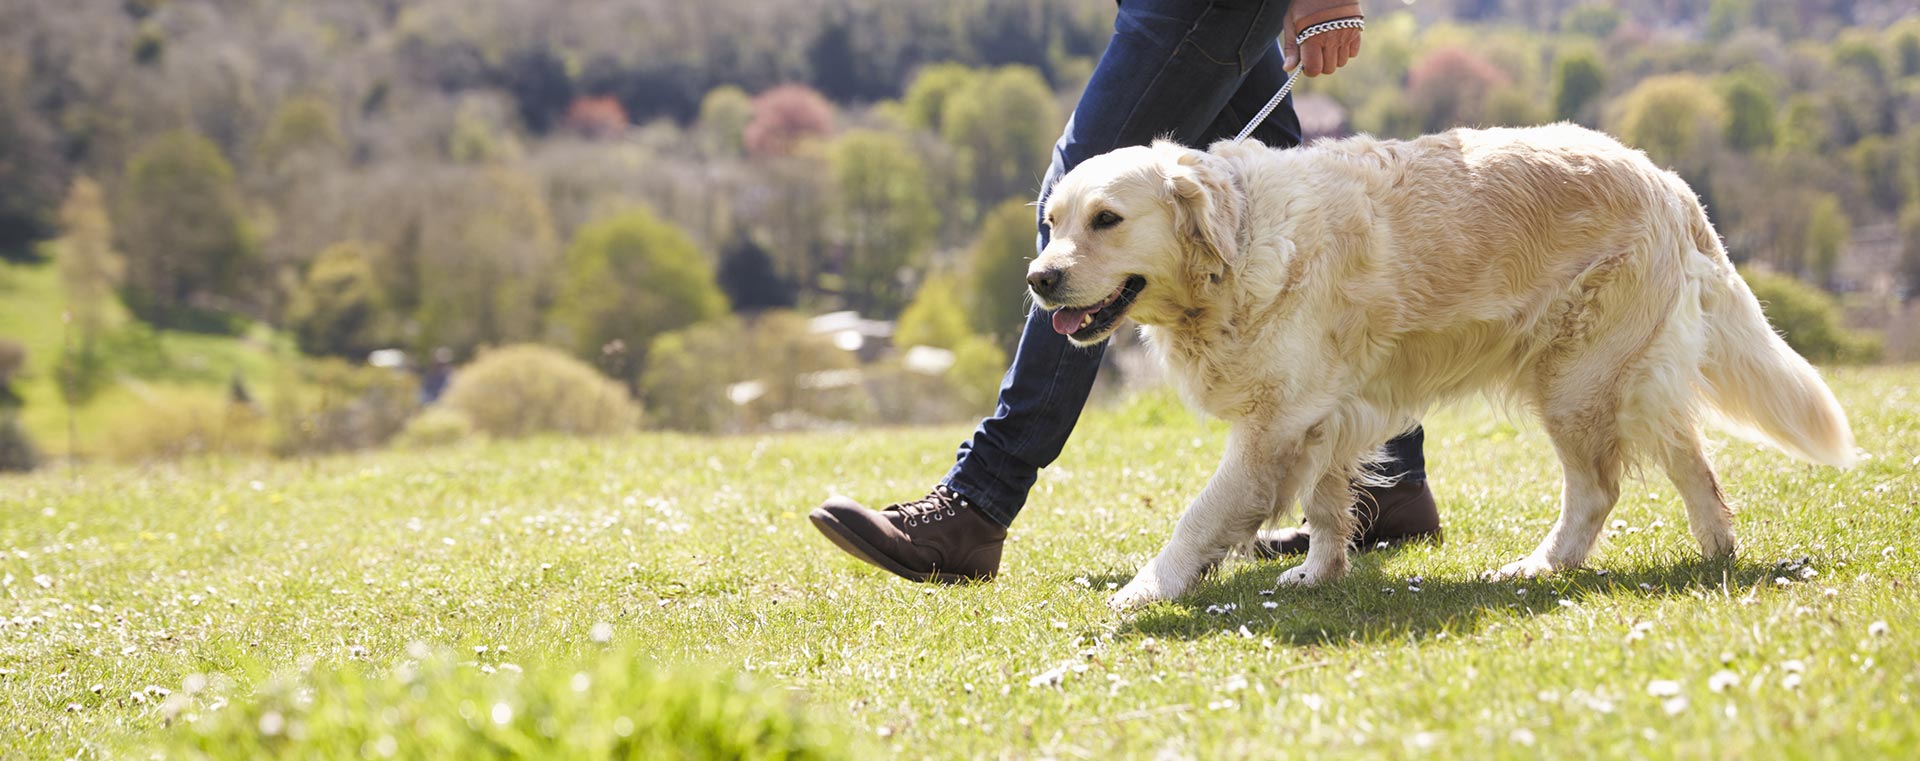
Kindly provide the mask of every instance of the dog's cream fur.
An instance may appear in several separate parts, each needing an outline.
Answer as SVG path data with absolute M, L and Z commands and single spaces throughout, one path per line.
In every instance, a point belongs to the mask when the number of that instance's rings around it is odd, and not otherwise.
M 1385 440 L 1411 427 L 1433 405 L 1483 391 L 1537 413 L 1557 449 L 1566 476 L 1560 519 L 1535 551 L 1492 575 L 1528 577 L 1583 563 L 1616 499 L 1624 470 L 1639 462 L 1663 469 L 1684 499 L 1692 532 L 1708 556 L 1729 556 L 1735 549 L 1728 506 L 1703 451 L 1698 423 L 1711 412 L 1798 457 L 1838 467 L 1856 456 L 1846 416 L 1814 369 L 1770 330 L 1753 295 L 1733 269 L 1697 198 L 1679 178 L 1605 135 L 1565 124 L 1529 129 L 1458 130 L 1405 142 L 1362 137 L 1279 151 L 1253 142 L 1220 142 L 1204 152 L 1166 143 L 1123 149 L 1086 161 L 1055 185 L 1045 209 L 1054 237 L 1032 268 L 1058 270 L 1063 278 L 1042 308 L 1096 304 L 1132 274 L 1147 281 L 1129 310 L 1188 401 L 1231 424 L 1227 452 L 1214 477 L 1181 518 L 1169 542 L 1110 602 L 1124 609 L 1181 595 L 1210 567 L 1300 500 L 1313 541 L 1305 562 L 1281 575 L 1282 584 L 1313 584 L 1343 575 L 1352 527 L 1350 482 Z M 1122 218 L 1103 227 L 1092 221 L 1104 210 Z

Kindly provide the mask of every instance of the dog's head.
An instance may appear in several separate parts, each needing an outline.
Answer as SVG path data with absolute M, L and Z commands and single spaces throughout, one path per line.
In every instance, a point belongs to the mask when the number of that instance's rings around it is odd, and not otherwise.
M 1055 184 L 1044 207 L 1044 219 L 1051 231 L 1051 241 L 1029 268 L 1028 281 L 1035 303 L 1053 312 L 1053 328 L 1078 345 L 1092 345 L 1110 336 L 1122 318 L 1131 314 L 1145 325 L 1170 321 L 1194 301 L 1196 292 L 1218 282 L 1238 257 L 1237 233 L 1242 202 L 1226 160 L 1163 140 L 1150 146 L 1124 148 L 1086 160 Z

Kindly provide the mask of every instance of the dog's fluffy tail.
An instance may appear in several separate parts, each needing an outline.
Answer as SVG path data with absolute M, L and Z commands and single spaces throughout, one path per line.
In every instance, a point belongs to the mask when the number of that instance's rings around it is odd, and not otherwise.
M 1708 401 L 1733 427 L 1806 461 L 1838 467 L 1852 466 L 1856 458 L 1854 439 L 1845 413 L 1816 370 L 1773 331 L 1749 287 L 1729 263 L 1704 210 L 1696 201 L 1693 205 L 1692 237 L 1701 254 L 1714 261 L 1701 292 L 1708 339 L 1701 369 Z

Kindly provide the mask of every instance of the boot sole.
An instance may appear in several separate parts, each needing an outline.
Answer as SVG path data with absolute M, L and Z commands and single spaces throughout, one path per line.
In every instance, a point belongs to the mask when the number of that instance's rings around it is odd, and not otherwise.
M 979 581 L 991 581 L 994 575 L 968 576 L 938 571 L 916 572 L 908 569 L 876 549 L 827 513 L 816 509 L 809 516 L 810 522 L 835 546 L 858 559 L 907 580 L 920 583 L 931 582 L 951 585 Z

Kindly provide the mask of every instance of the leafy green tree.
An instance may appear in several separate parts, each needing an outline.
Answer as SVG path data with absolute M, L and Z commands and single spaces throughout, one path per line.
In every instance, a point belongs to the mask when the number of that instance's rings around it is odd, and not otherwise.
M 29 106 L 23 90 L 0 70 L 0 189 L 0 242 L 0 261 L 33 261 L 37 259 L 34 244 L 58 235 L 57 214 L 67 183 L 67 169 L 61 158 L 59 135 Z
M 707 149 L 717 155 L 738 156 L 744 152 L 744 130 L 753 117 L 753 100 L 745 91 L 733 85 L 723 85 L 708 92 L 701 101 L 697 125 L 699 135 Z
M 1590 50 L 1583 49 L 1561 56 L 1555 63 L 1553 78 L 1553 98 L 1556 117 L 1563 120 L 1580 121 L 1590 105 L 1601 95 L 1605 87 L 1605 72 L 1598 55 Z
M 967 66 L 956 63 L 942 63 L 925 67 L 917 72 L 902 99 L 902 109 L 908 124 L 917 129 L 937 132 L 943 123 L 947 106 L 954 96 L 972 86 L 980 75 Z
M 955 276 L 942 274 L 929 277 L 922 283 L 913 300 L 897 319 L 893 339 L 897 347 L 929 346 L 951 350 L 958 346 L 972 333 L 967 322 L 967 313 L 961 297 L 961 282 Z
M 1706 29 L 1709 39 L 1716 40 L 1724 39 L 1739 29 L 1746 28 L 1753 24 L 1753 0 L 1713 0 L 1709 8 Z
M 1006 66 L 985 73 L 947 99 L 941 111 L 941 135 L 955 150 L 975 203 L 988 204 L 1013 195 L 1032 197 L 1037 191 L 1040 170 L 1045 167 L 1048 152 L 1058 134 L 1060 121 L 1052 93 L 1037 70 L 1021 66 Z
M 1608 3 L 1588 3 L 1580 6 L 1567 13 L 1562 27 L 1572 33 L 1598 38 L 1604 38 L 1612 34 L 1623 21 L 1623 13 Z
M 99 389 L 106 376 L 103 353 L 97 347 L 116 305 L 115 294 L 125 275 L 125 263 L 114 249 L 112 227 L 100 187 L 87 177 L 78 177 L 60 211 L 63 234 L 56 249 L 56 263 L 65 294 L 69 335 L 78 341 L 69 340 L 56 372 L 63 397 L 71 406 L 86 402 Z
M 848 252 L 843 270 L 847 303 L 861 312 L 889 316 L 896 313 L 905 300 L 903 271 L 922 262 L 931 243 L 938 219 L 930 197 L 927 174 L 909 143 L 898 135 L 868 130 L 856 130 L 843 135 L 832 144 L 827 155 L 837 191 L 836 216 L 839 238 Z
M 259 145 L 258 155 L 270 172 L 292 168 L 295 162 L 308 158 L 324 160 L 339 157 L 347 143 L 340 130 L 338 116 L 330 101 L 315 95 L 304 95 L 291 98 L 281 104 Z
M 311 264 L 299 286 L 292 294 L 286 314 L 286 323 L 293 331 L 302 350 L 310 354 L 362 356 L 386 343 L 385 326 L 387 315 L 383 295 L 375 277 L 372 261 L 377 258 L 365 243 L 344 240 L 322 251 Z
M 1028 263 L 1035 256 L 1036 234 L 1035 210 L 1030 204 L 1017 197 L 1003 202 L 987 215 L 968 254 L 967 314 L 971 317 L 973 331 L 991 338 L 1010 349 L 1017 340 L 1027 317 L 1029 305 L 1025 279 Z
M 1695 152 L 1705 145 L 1706 137 L 1723 131 L 1724 114 L 1720 100 L 1706 83 L 1695 75 L 1658 75 L 1645 79 L 1621 99 L 1621 113 L 1614 130 L 1629 144 L 1645 150 L 1656 163 L 1671 167 L 1692 167 L 1704 159 Z
M 1815 193 L 1808 207 L 1808 219 L 1804 246 L 1805 264 L 1817 281 L 1831 290 L 1835 285 L 1834 274 L 1841 253 L 1847 245 L 1851 234 L 1852 224 L 1844 210 L 1839 198 L 1830 193 Z
M 1734 150 L 1749 153 L 1772 147 L 1775 140 L 1776 106 L 1772 95 L 1764 85 L 1751 76 L 1733 75 L 1723 80 L 1721 92 L 1727 115 L 1725 134 L 1727 142 Z
M 449 347 L 462 355 L 482 346 L 532 340 L 544 335 L 541 318 L 550 300 L 550 283 L 559 248 L 548 207 L 537 183 L 526 174 L 501 167 L 463 168 L 435 179 L 422 189 L 431 199 L 408 225 L 410 231 L 376 267 L 390 303 L 411 305 L 411 334 L 419 348 Z
M 183 129 L 149 141 L 128 163 L 115 226 L 127 260 L 126 301 L 133 313 L 159 327 L 187 327 L 204 307 L 230 305 L 257 257 L 257 245 L 228 162 L 211 140 Z
M 1898 210 L 1904 200 L 1901 173 L 1900 161 L 1894 141 L 1882 135 L 1870 135 L 1857 142 L 1848 152 L 1849 162 L 1861 181 L 1862 188 L 1876 207 L 1885 212 L 1892 213 Z
M 635 209 L 582 227 L 566 251 L 563 278 L 551 319 L 579 356 L 599 363 L 611 376 L 632 381 L 645 364 L 645 351 L 656 336 L 726 314 L 728 306 L 707 260 L 684 231 L 644 209 Z
M 1831 131 L 1821 107 L 1808 96 L 1800 95 L 1788 99 L 1785 113 L 1779 124 L 1776 143 L 1779 152 L 1786 154 L 1820 155 L 1832 140 Z
M 75 179 L 71 190 L 60 210 L 62 232 L 56 260 L 67 299 L 67 310 L 73 325 L 80 332 L 83 351 L 91 351 L 94 341 L 106 327 L 117 289 L 125 276 L 125 264 L 121 256 L 113 247 L 113 230 L 101 188 L 89 178 L 83 176 Z

